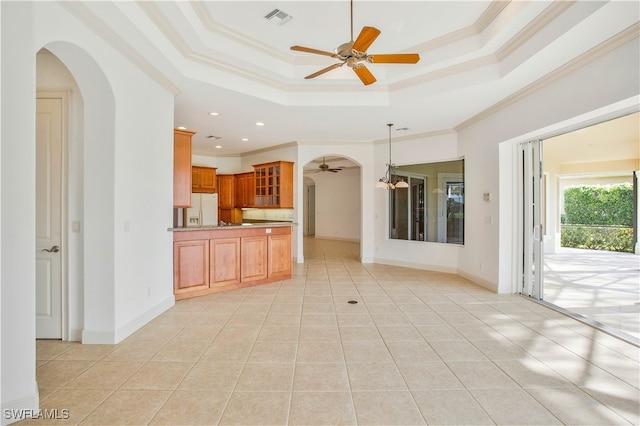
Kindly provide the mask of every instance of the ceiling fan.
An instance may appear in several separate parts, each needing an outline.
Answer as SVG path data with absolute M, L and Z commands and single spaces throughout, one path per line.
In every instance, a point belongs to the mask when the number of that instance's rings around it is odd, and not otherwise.
M 312 79 L 327 72 L 340 67 L 346 64 L 353 69 L 364 85 L 368 85 L 374 83 L 376 79 L 363 62 L 372 63 L 409 64 L 415 64 L 420 60 L 419 55 L 414 53 L 382 54 L 367 54 L 367 50 L 380 34 L 382 32 L 374 27 L 364 26 L 355 41 L 353 37 L 353 0 L 350 0 L 351 18 L 351 37 L 350 41 L 339 46 L 335 49 L 334 53 L 301 46 L 291 46 L 291 50 L 323 55 L 339 59 L 341 62 L 332 65 L 305 77 L 305 79 Z
M 340 171 L 345 168 L 343 166 L 332 168 L 327 165 L 325 161 L 325 157 L 323 157 L 322 164 L 320 164 L 316 170 L 312 170 L 311 173 L 325 172 L 327 171 L 331 172 L 336 173 Z

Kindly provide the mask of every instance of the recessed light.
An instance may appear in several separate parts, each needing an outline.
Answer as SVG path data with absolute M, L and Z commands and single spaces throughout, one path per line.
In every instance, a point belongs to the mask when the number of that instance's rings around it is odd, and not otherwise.
M 217 112 L 209 112 L 209 115 L 214 116 L 219 116 L 219 113 Z
M 247 138 L 242 138 L 241 141 L 246 142 L 250 139 Z
M 216 145 L 215 147 L 216 149 L 220 149 L 223 147 L 219 145 Z
M 255 122 L 256 126 L 264 126 L 264 123 L 262 122 L 256 122 L 256 124 Z
M 186 130 L 186 127 L 180 126 L 178 127 L 177 128 L 177 129 L 182 130 Z

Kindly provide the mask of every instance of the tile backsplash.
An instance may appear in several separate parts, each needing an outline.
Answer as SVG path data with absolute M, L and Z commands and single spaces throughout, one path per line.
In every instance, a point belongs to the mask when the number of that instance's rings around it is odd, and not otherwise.
M 243 219 L 258 220 L 290 221 L 293 221 L 294 217 L 294 209 L 262 209 L 255 208 L 243 210 Z

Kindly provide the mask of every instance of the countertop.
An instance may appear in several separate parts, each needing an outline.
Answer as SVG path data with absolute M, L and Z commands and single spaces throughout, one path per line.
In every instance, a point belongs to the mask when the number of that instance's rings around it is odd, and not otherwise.
M 172 232 L 176 232 L 212 230 L 235 229 L 253 228 L 276 227 L 282 227 L 295 225 L 295 222 L 258 222 L 256 223 L 248 223 L 227 225 L 221 226 L 217 225 L 193 227 L 168 228 L 168 231 Z

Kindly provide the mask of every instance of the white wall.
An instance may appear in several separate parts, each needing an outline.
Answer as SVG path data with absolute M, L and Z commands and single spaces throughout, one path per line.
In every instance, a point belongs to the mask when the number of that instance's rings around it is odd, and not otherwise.
M 75 328 L 83 321 L 83 341 L 114 344 L 173 304 L 172 267 L 172 235 L 165 230 L 172 224 L 173 93 L 161 87 L 139 69 L 133 66 L 86 26 L 68 13 L 58 2 L 2 2 L 2 57 L 2 116 L 1 163 L 2 221 L 1 229 L 2 297 L 2 408 L 38 408 L 38 397 L 35 375 L 35 142 L 36 53 L 43 46 L 56 55 L 72 74 L 77 86 L 66 78 L 53 77 L 45 84 L 62 85 L 81 92 L 82 104 L 75 95 L 70 119 L 69 174 L 83 181 L 69 186 L 69 221 L 81 220 L 82 235 L 66 239 L 76 245 L 69 255 L 74 274 L 69 285 L 70 299 L 76 310 L 82 299 L 84 314 L 75 313 L 70 316 Z M 76 107 L 84 107 L 82 115 Z
M 38 407 L 38 394 L 35 376 L 35 170 L 35 53 L 32 48 L 33 40 L 32 3 L 2 3 L 1 30 L 2 101 L 1 112 L 2 132 L 0 142 L 2 211 L 0 256 L 2 260 L 1 291 L 1 382 L 2 408 L 18 408 L 33 409 Z
M 372 263 L 374 256 L 374 240 L 372 231 L 374 224 L 374 211 L 373 207 L 374 187 L 373 146 L 369 144 L 355 143 L 345 143 L 339 144 L 298 145 L 297 164 L 301 167 L 313 160 L 325 156 L 339 156 L 347 158 L 355 163 L 360 167 L 359 172 L 362 191 L 358 194 L 361 212 L 359 225 L 360 229 L 360 260 L 364 263 Z M 296 213 L 296 221 L 301 225 L 296 228 L 296 239 L 301 242 L 296 248 L 295 255 L 298 262 L 304 262 L 302 242 L 303 238 L 304 208 L 297 208 Z M 302 172 L 296 174 L 296 184 L 294 188 L 298 200 L 304 200 L 304 176 Z M 316 223 L 316 235 L 318 230 L 318 223 Z M 370 186 L 367 182 L 373 182 Z
M 333 173 L 325 172 L 308 175 L 315 181 L 315 204 L 316 208 L 315 217 L 315 238 L 326 238 L 350 241 L 360 241 L 361 231 L 361 217 L 362 213 L 360 196 L 361 190 L 360 168 L 355 168 Z
M 2 191 L 2 150 L 0 144 L 0 194 Z M 2 57 L 0 54 L 0 99 L 2 99 Z M 3 39 L 1 30 L 2 24 L 2 9 L 0 6 L 0 47 L 1 49 Z M 3 344 L 0 338 L 0 377 L 1 379 L 2 373 L 2 348 Z M 0 103 L 0 137 L 2 134 L 2 103 Z M 0 284 L 2 281 L 2 257 L 0 254 Z M 0 223 L 2 223 L 2 199 L 0 196 Z M 0 337 L 2 336 L 2 319 L 0 316 Z M 2 233 L 2 228 L 0 225 L 0 250 L 2 245 L 1 241 Z M 2 292 L 0 287 L 0 307 L 2 307 Z M 0 384 L 0 402 L 3 401 L 2 396 L 2 387 Z
M 172 224 L 172 165 L 173 95 L 128 61 L 58 5 L 43 2 L 37 9 L 36 49 L 44 45 L 62 60 L 76 80 L 84 100 L 84 206 L 82 223 L 84 234 L 84 325 L 82 337 L 84 343 L 116 343 L 173 304 L 172 278 L 172 235 L 165 230 Z M 55 26 L 48 25 L 54 16 L 57 20 Z
M 456 273 L 458 266 L 458 256 L 466 248 L 457 244 L 443 244 L 389 239 L 389 198 L 388 190 L 375 189 L 375 224 L 373 230 L 375 237 L 375 262 L 410 267 Z M 458 151 L 457 135 L 452 131 L 435 134 L 418 139 L 410 140 L 392 140 L 392 162 L 398 166 L 460 159 L 462 155 Z M 384 174 L 389 158 L 389 147 L 388 142 L 375 144 L 375 164 L 376 178 L 368 183 L 363 183 L 363 187 L 373 187 L 378 178 Z M 466 175 L 464 185 L 468 185 L 470 178 Z M 465 216 L 469 212 L 465 207 Z M 465 160 L 465 168 L 468 166 Z
M 460 150 L 466 160 L 466 197 L 465 250 L 461 253 L 459 267 L 462 274 L 498 292 L 512 292 L 515 277 L 513 273 L 514 231 L 513 224 L 517 221 L 513 207 L 516 203 L 513 186 L 508 185 L 515 179 L 512 172 L 498 175 L 500 169 L 505 170 L 513 160 L 509 155 L 509 145 L 533 139 L 542 139 L 637 110 L 639 89 L 638 38 L 623 44 L 559 78 L 552 80 L 501 110 L 460 130 L 459 134 Z M 483 191 L 497 194 L 490 203 L 482 200 Z M 487 223 L 487 216 L 492 220 Z
M 231 174 L 240 173 L 244 171 L 253 171 L 253 169 L 241 170 L 241 156 L 227 157 L 214 157 L 202 155 L 192 155 L 192 165 L 196 166 L 211 167 L 216 167 L 216 174 Z

